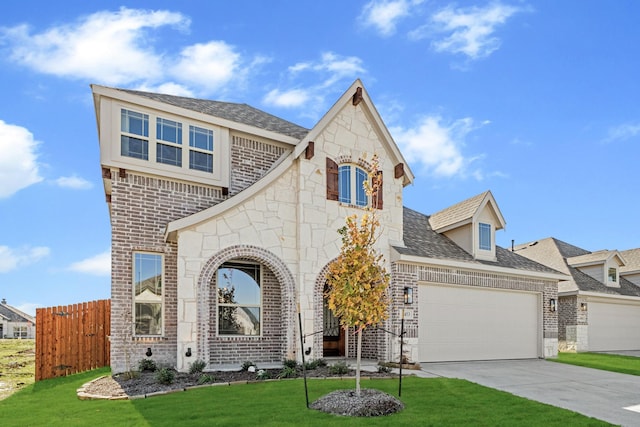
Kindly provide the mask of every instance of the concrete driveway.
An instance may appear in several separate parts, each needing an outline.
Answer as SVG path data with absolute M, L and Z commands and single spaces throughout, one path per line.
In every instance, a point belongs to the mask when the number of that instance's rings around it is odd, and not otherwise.
M 421 363 L 423 376 L 436 376 L 465 379 L 472 382 L 533 400 L 568 409 L 579 413 L 615 424 L 627 426 L 640 426 L 640 377 L 563 364 L 539 359 L 525 360 L 432 363 Z

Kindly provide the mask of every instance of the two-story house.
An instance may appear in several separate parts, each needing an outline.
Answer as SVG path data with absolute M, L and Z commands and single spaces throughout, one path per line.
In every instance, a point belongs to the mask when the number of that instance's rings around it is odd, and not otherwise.
M 640 288 L 636 281 L 640 275 L 640 250 L 625 251 L 607 250 L 591 252 L 554 238 L 547 238 L 513 247 L 517 253 L 569 275 L 568 280 L 559 282 L 558 305 L 559 318 L 558 322 L 560 349 L 570 351 L 597 351 L 640 350 Z
M 413 174 L 359 79 L 355 81 L 311 130 L 243 104 L 196 99 L 92 85 L 98 126 L 102 173 L 112 229 L 112 290 L 111 361 L 113 373 L 135 368 L 140 359 L 150 357 L 162 364 L 186 370 L 195 359 L 205 360 L 209 369 L 250 360 L 261 365 L 280 363 L 286 358 L 315 359 L 334 355 L 351 357 L 356 353 L 352 331 L 343 330 L 323 300 L 328 264 L 337 257 L 341 243 L 337 230 L 344 225 L 345 217 L 373 203 L 384 230 L 376 243 L 391 275 L 389 319 L 382 329 L 368 329 L 363 338 L 363 357 L 380 360 L 398 360 L 400 340 L 384 330 L 398 333 L 402 315 L 405 319 L 407 355 L 414 361 L 493 359 L 555 356 L 557 352 L 557 315 L 549 306 L 557 297 L 557 283 L 566 277 L 556 271 L 496 246 L 495 234 L 505 223 L 490 191 L 429 217 L 403 206 L 403 188 L 414 182 Z M 382 183 L 381 190 L 372 201 L 363 191 L 363 182 L 375 179 Z M 380 159 L 379 172 L 373 177 L 370 161 L 375 153 Z M 301 316 L 303 345 L 298 328 L 298 312 Z

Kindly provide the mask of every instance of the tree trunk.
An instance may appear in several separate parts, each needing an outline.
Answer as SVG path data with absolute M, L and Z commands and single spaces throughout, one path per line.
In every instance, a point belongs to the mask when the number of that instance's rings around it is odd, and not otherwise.
M 360 397 L 361 395 L 360 378 L 361 360 L 362 338 L 362 329 L 358 330 L 357 347 L 357 352 L 356 375 L 356 396 Z

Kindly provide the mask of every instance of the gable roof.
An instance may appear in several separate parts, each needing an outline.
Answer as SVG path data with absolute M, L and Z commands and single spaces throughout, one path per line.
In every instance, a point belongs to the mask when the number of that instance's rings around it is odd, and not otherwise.
M 583 266 L 603 264 L 609 260 L 613 258 L 618 258 L 619 265 L 625 265 L 624 260 L 618 251 L 600 250 L 602 251 L 598 251 L 577 256 L 567 258 L 567 263 L 572 266 Z
M 627 263 L 619 269 L 620 273 L 627 273 L 640 272 L 640 247 L 639 248 L 627 250 L 619 252 L 621 253 Z
M 413 182 L 414 176 L 403 157 L 363 86 L 358 78 L 319 121 L 300 141 L 292 152 L 275 165 L 259 180 L 238 194 L 214 206 L 186 217 L 171 222 L 166 226 L 165 238 L 170 241 L 174 241 L 179 230 L 187 228 L 215 217 L 251 198 L 281 176 L 306 149 L 310 141 L 314 140 L 335 118 L 342 108 L 354 99 L 354 93 L 358 93 L 360 97 L 359 105 L 367 115 L 372 124 L 375 131 L 380 135 L 380 139 L 385 146 L 387 153 L 393 156 L 394 163 L 404 163 L 403 183 L 406 185 Z
M 6 319 L 11 322 L 31 322 L 35 324 L 35 319 L 34 317 L 19 310 L 7 304 L 3 301 L 4 302 L 0 302 L 0 316 Z
M 576 266 L 583 265 L 591 265 L 595 263 L 602 263 L 619 252 L 615 251 L 599 251 L 594 253 L 554 238 L 547 238 L 515 246 L 514 250 L 521 255 L 564 272 L 570 275 L 570 280 L 559 285 L 559 292 L 571 292 L 576 291 L 591 292 L 614 295 L 635 296 L 640 296 L 640 288 L 628 280 L 620 276 L 619 287 L 608 286 L 579 270 Z M 570 263 L 571 259 L 580 262 Z
M 542 264 L 521 256 L 516 253 L 497 246 L 496 251 L 496 261 L 477 259 L 456 244 L 445 235 L 437 232 L 432 228 L 429 216 L 405 207 L 403 208 L 404 239 L 405 247 L 394 246 L 395 251 L 402 255 L 446 261 L 460 261 L 469 264 L 469 268 L 484 266 L 496 267 L 513 270 L 517 270 L 523 273 L 540 273 L 552 276 L 557 280 L 561 273 Z
M 441 232 L 457 228 L 463 225 L 471 223 L 484 207 L 488 205 L 491 207 L 498 220 L 498 224 L 496 224 L 496 230 L 503 229 L 506 223 L 490 190 L 483 193 L 479 194 L 433 214 L 430 216 L 429 223 L 434 231 Z

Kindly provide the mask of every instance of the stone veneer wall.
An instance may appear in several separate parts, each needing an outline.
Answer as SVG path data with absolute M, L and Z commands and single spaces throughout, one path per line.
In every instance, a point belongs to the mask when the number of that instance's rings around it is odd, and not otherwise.
M 558 325 L 559 327 L 559 349 L 562 351 L 576 352 L 588 350 L 588 310 L 583 311 L 580 307 L 582 303 L 588 303 L 585 297 L 574 295 L 559 297 L 558 309 L 559 315 Z
M 410 347 L 405 353 L 409 353 L 413 362 L 418 356 L 416 347 L 418 338 L 419 294 L 419 282 L 445 284 L 537 292 L 542 293 L 544 356 L 549 357 L 557 353 L 558 323 L 558 312 L 549 312 L 549 301 L 552 297 L 557 300 L 557 283 L 553 281 L 483 272 L 452 268 L 435 267 L 402 263 L 392 263 L 392 287 L 394 301 L 403 301 L 403 290 L 405 286 L 413 288 L 413 305 L 398 304 L 392 312 L 391 323 L 392 330 L 400 330 L 401 317 L 401 309 L 405 308 L 405 326 L 406 336 L 405 343 Z M 399 349 L 399 341 L 395 341 L 392 350 L 394 359 L 398 357 Z M 411 311 L 411 316 L 406 316 L 406 311 Z
M 164 235 L 166 225 L 170 222 L 204 210 L 225 200 L 221 188 L 193 184 L 157 177 L 148 176 L 127 170 L 124 177 L 120 177 L 119 168 L 103 171 L 103 178 L 111 180 L 112 274 L 111 351 L 111 365 L 113 374 L 137 368 L 139 360 L 146 357 L 147 348 L 153 349 L 151 358 L 161 365 L 176 366 L 177 312 L 177 249 L 175 244 L 165 242 Z M 165 280 L 163 285 L 164 308 L 163 319 L 164 333 L 162 337 L 133 337 L 132 291 L 132 260 L 134 250 L 164 254 Z M 231 150 L 232 162 L 230 194 L 237 193 L 262 177 L 286 149 L 279 146 L 234 136 Z

